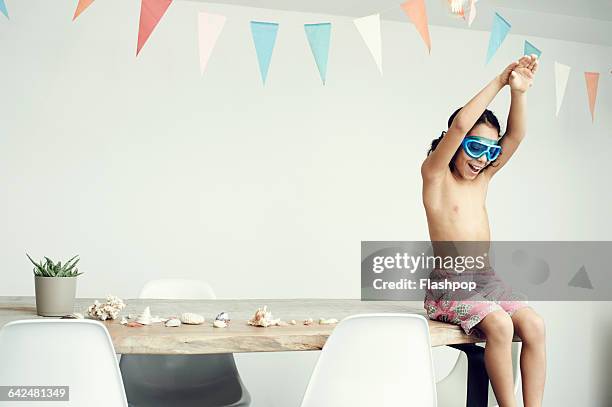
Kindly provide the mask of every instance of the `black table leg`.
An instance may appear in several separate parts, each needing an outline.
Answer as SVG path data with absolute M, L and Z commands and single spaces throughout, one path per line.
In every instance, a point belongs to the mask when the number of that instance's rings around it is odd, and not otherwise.
M 466 407 L 487 407 L 488 403 L 488 398 L 489 378 L 485 368 L 484 357 L 484 348 L 473 344 L 462 344 L 458 345 L 449 345 L 459 350 L 466 354 L 468 361 L 467 399 L 466 402 Z

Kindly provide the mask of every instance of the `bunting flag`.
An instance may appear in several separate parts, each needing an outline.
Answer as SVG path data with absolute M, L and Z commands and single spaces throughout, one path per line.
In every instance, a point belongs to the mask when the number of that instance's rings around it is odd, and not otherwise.
M 400 5 L 401 7 L 406 14 L 411 20 L 425 43 L 430 53 L 431 53 L 431 42 L 428 27 L 428 20 L 424 0 L 408 0 Z
M 555 84 L 556 106 L 556 116 L 558 116 L 560 108 L 562 104 L 568 80 L 569 75 L 571 68 L 568 66 L 555 61 Z
M 265 84 L 277 35 L 279 24 L 277 23 L 265 22 L 251 21 L 251 30 L 257 56 L 261 77 L 264 84 Z
M 524 45 L 524 55 L 530 55 L 534 54 L 537 55 L 538 59 L 541 57 L 542 52 L 536 47 L 531 43 L 529 41 L 525 40 Z
M 380 22 L 380 14 L 375 14 L 359 18 L 358 18 L 353 21 L 357 29 L 361 35 L 377 65 L 381 75 L 383 74 L 382 65 L 382 46 Z
M 601 75 L 597 72 L 585 72 L 585 77 L 588 96 L 589 102 L 589 107 L 591 114 L 593 123 L 594 121 L 596 100 L 597 96 L 599 75 Z
M 141 7 L 138 38 L 136 55 L 138 55 L 142 48 L 157 25 L 166 12 L 173 0 L 141 0 Z
M 78 4 L 73 17 L 73 21 L 86 9 L 92 4 L 94 0 L 79 0 Z
M 510 30 L 511 26 L 502 16 L 495 12 L 494 20 L 489 42 L 486 60 L 487 65 L 501 45 L 505 39 L 507 35 Z
M 331 33 L 331 23 L 319 23 L 315 24 L 304 24 L 306 35 L 322 81 L 325 84 L 328 59 Z
M 467 18 L 468 24 L 468 26 L 472 27 L 471 26 L 476 16 L 476 6 L 475 4 L 477 0 L 470 0 L 469 3 L 469 9 Z
M 199 12 L 198 17 L 199 51 L 200 57 L 200 66 L 201 74 L 203 74 L 218 38 L 226 22 L 226 17 L 222 15 L 211 14 L 203 12 Z
M 9 18 L 8 11 L 6 7 L 5 1 L 4 0 L 0 0 L 0 12 L 6 16 L 6 18 Z

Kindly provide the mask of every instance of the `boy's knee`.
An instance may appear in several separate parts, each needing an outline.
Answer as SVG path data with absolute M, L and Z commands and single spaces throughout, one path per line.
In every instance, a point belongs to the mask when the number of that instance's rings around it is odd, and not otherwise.
M 486 316 L 481 323 L 481 330 L 483 330 L 488 340 L 495 340 L 512 341 L 514 334 L 514 328 L 511 317 L 504 311 L 495 311 Z
M 532 342 L 536 341 L 540 342 L 545 339 L 545 330 L 546 332 L 545 324 L 543 318 L 535 313 L 530 314 L 520 321 L 520 327 L 519 332 L 521 339 L 525 342 Z

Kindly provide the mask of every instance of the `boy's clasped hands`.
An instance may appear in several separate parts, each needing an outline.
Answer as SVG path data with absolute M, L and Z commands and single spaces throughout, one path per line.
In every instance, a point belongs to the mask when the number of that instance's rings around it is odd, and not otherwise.
M 535 75 L 539 65 L 539 63 L 537 55 L 534 54 L 530 55 L 526 55 L 508 65 L 500 75 L 498 76 L 501 86 L 509 85 L 512 91 L 520 92 L 522 93 L 527 91 L 532 86 Z

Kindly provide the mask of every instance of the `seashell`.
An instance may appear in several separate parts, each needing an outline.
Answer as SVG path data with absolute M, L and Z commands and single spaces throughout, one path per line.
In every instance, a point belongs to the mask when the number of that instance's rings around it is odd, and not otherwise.
M 304 326 L 305 325 L 310 325 L 314 323 L 312 322 L 314 322 L 312 318 L 309 318 L 303 321 Z
M 295 320 L 291 320 L 290 322 L 289 320 L 289 324 L 294 325 L 296 325 L 296 321 Z
M 337 324 L 338 322 L 338 320 L 334 318 L 327 319 L 325 318 L 320 318 L 319 320 L 319 324 L 324 325 L 328 325 Z
M 139 323 L 143 325 L 148 325 L 152 323 L 152 318 L 149 305 L 148 305 L 138 317 L 137 317 L 135 322 Z
M 213 326 L 216 328 L 224 328 L 228 325 L 226 321 L 222 320 L 217 320 L 217 319 L 213 322 Z
M 126 317 L 122 317 L 120 323 L 123 325 L 127 325 L 128 323 L 128 319 Z
M 165 324 L 166 327 L 178 327 L 182 324 L 181 323 L 180 319 L 172 318 L 173 319 L 169 319 Z
M 219 321 L 230 322 L 230 318 L 229 313 L 225 312 L 221 312 L 216 316 L 215 320 Z
M 116 319 L 118 316 L 120 311 L 125 308 L 125 304 L 120 298 L 110 295 L 106 297 L 106 302 L 102 303 L 96 300 L 92 305 L 88 307 L 87 313 L 91 317 L 98 320 L 104 321 L 108 319 Z
M 192 313 L 186 312 L 188 313 L 183 313 L 180 318 L 180 321 L 185 324 L 198 325 L 204 323 L 205 319 L 204 317 L 198 314 Z
M 146 326 L 142 324 L 134 321 L 130 322 L 128 322 L 127 325 L 129 327 L 142 327 Z
M 280 319 L 274 319 L 271 312 L 267 311 L 267 305 L 262 308 L 258 308 L 253 317 L 247 323 L 253 326 L 265 327 L 279 325 L 280 323 Z

